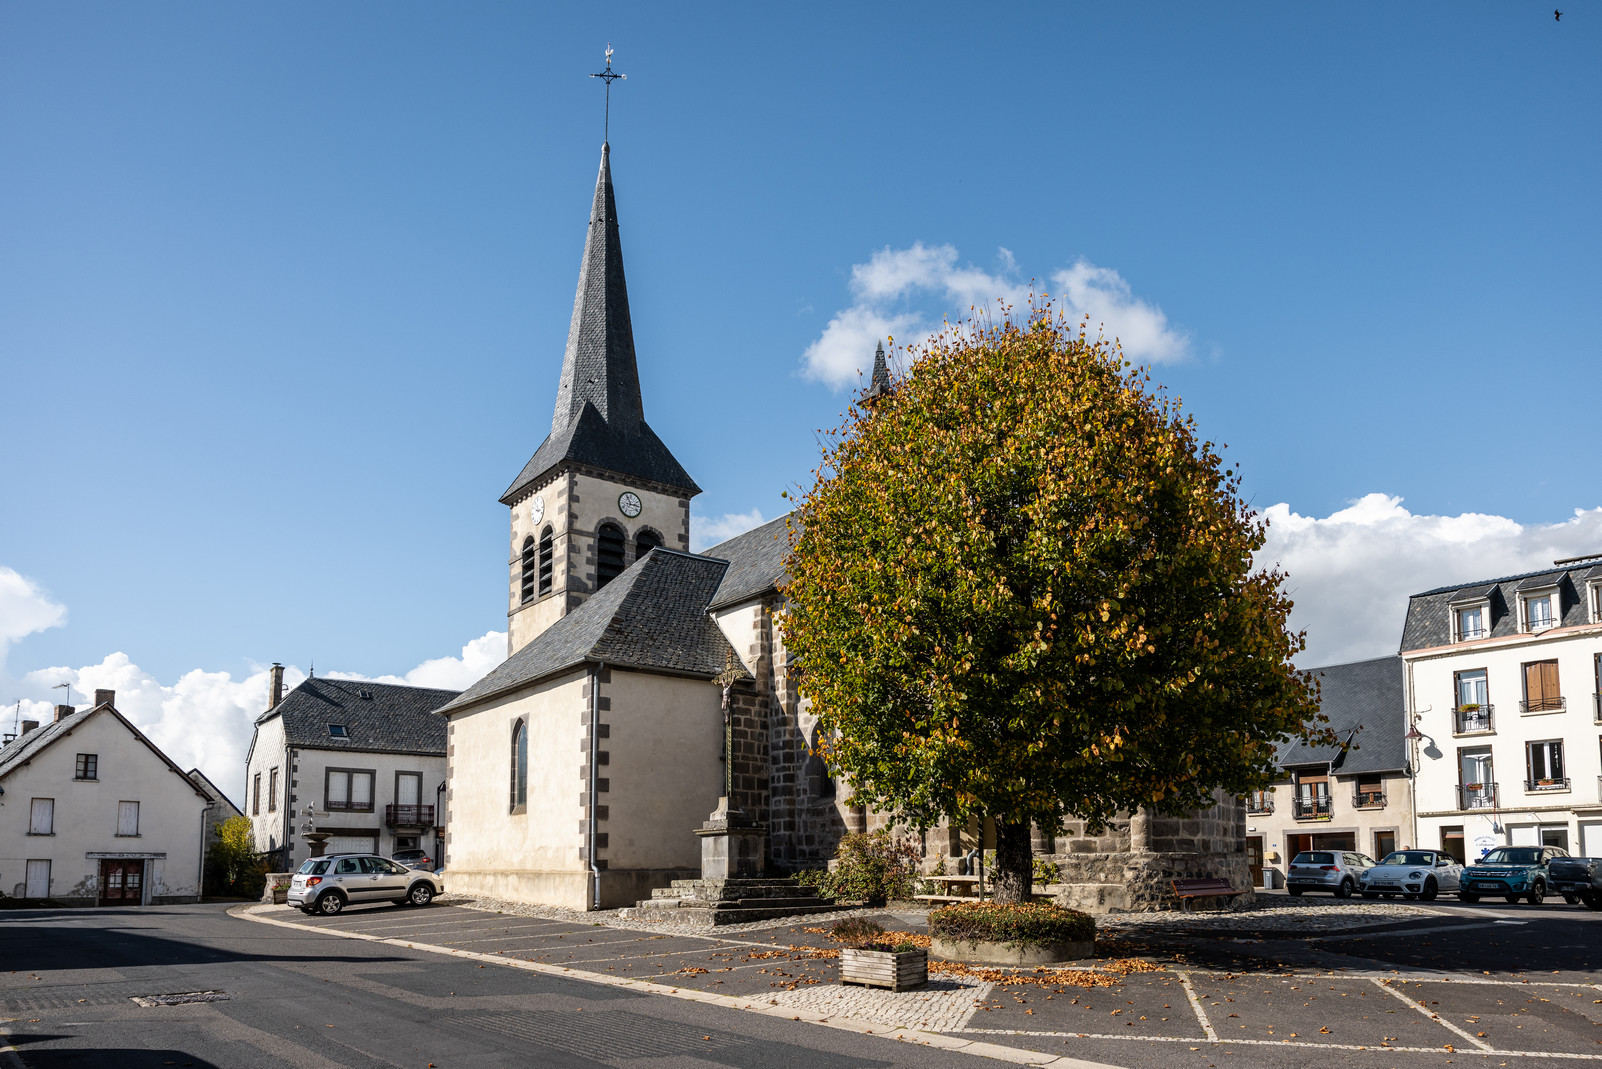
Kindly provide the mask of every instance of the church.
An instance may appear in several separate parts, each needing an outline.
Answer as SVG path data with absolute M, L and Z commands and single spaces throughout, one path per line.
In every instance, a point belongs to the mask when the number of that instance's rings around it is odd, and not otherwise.
M 453 892 L 581 909 L 625 907 L 702 870 L 701 828 L 724 796 L 757 842 L 756 873 L 822 868 L 843 834 L 890 824 L 889 817 L 851 806 L 813 753 L 818 727 L 790 676 L 782 629 L 775 622 L 793 518 L 783 517 L 697 554 L 689 551 L 690 502 L 700 488 L 644 419 L 608 146 L 603 147 L 550 432 L 499 499 L 510 511 L 507 660 L 438 710 L 446 719 L 445 862 Z M 1035 852 L 1060 863 L 1064 884 L 1058 901 L 1084 909 L 1149 908 L 1168 895 L 1168 878 L 1221 875 L 1247 888 L 1243 806 L 1223 797 L 1213 810 L 1182 820 L 1135 814 L 1094 837 L 1070 820 L 1062 833 L 1036 835 Z M 928 861 L 994 844 L 986 829 L 941 828 L 914 835 Z M 890 387 L 881 354 L 870 390 Z

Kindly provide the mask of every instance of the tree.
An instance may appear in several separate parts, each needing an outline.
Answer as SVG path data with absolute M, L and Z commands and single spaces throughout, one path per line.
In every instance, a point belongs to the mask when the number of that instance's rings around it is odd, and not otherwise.
M 221 894 L 253 896 L 261 893 L 261 864 L 256 853 L 253 826 L 248 817 L 238 816 L 222 822 L 216 826 L 216 838 L 208 852 L 207 863 L 208 875 L 214 888 Z
M 1280 592 L 1281 573 L 1252 569 L 1266 529 L 1239 497 L 1239 474 L 1198 438 L 1192 419 L 1110 346 L 1054 316 L 1048 300 L 1032 303 L 1026 321 L 951 327 L 923 346 L 905 379 L 886 395 L 853 407 L 827 439 L 814 485 L 800 500 L 793 529 L 783 625 L 804 695 L 821 718 L 823 756 L 851 785 L 857 802 L 887 810 L 915 826 L 995 818 L 997 899 L 1027 901 L 1031 882 L 1030 823 L 1055 830 L 1069 814 L 1099 830 L 1119 812 L 1144 808 L 1172 816 L 1212 806 L 1217 788 L 1240 796 L 1269 782 L 1279 739 L 1325 739 L 1316 727 L 1316 684 L 1291 667 L 1304 639 L 1286 629 L 1291 602 Z

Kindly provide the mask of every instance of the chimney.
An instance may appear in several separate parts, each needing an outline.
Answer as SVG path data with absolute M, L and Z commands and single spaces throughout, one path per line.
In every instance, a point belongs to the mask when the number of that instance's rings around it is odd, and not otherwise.
M 96 689 L 94 693 L 94 702 L 95 708 L 104 705 L 114 705 L 115 697 L 115 690 L 111 689 Z
M 59 704 L 55 706 L 55 715 L 54 719 L 58 721 L 71 714 L 75 711 L 75 706 Z
M 284 690 L 284 668 L 280 663 L 274 662 L 271 668 L 270 700 L 269 709 L 274 707 L 282 701 Z
M 21 723 L 21 734 L 25 735 L 39 727 L 39 721 L 35 720 L 23 720 Z

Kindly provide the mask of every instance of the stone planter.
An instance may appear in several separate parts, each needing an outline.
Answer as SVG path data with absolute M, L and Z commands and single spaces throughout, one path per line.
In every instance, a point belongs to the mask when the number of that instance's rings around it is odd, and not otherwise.
M 841 948 L 839 959 L 841 984 L 854 984 L 900 991 L 921 987 L 928 983 L 928 951 L 921 949 L 903 952 Z
M 1017 948 L 998 942 L 950 940 L 935 936 L 929 951 L 938 959 L 961 963 L 1027 966 L 1042 965 L 1095 957 L 1094 940 L 1049 943 Z
M 292 877 L 293 873 L 267 873 L 265 882 L 260 902 L 264 904 L 286 904 L 288 885 Z M 274 891 L 274 885 L 281 882 L 285 888 L 280 891 Z

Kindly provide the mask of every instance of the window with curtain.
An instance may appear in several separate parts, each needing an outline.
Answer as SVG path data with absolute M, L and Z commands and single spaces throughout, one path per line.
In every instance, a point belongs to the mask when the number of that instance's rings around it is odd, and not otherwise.
M 326 772 L 325 791 L 325 808 L 330 811 L 373 811 L 373 773 L 369 771 L 331 769 Z
M 270 770 L 269 790 L 267 800 L 267 812 L 275 812 L 277 808 L 277 797 L 279 789 L 279 769 L 275 767 Z
M 118 806 L 118 821 L 116 835 L 121 836 L 139 836 L 139 817 L 140 803 L 136 801 L 119 801 Z
M 1563 751 L 1561 739 L 1528 743 L 1527 756 L 1529 779 L 1527 787 L 1532 790 L 1567 786 L 1564 770 Z
M 512 740 L 510 806 L 514 812 L 522 810 L 526 805 L 527 792 L 528 746 L 527 728 L 525 722 L 520 719 L 514 724 Z

